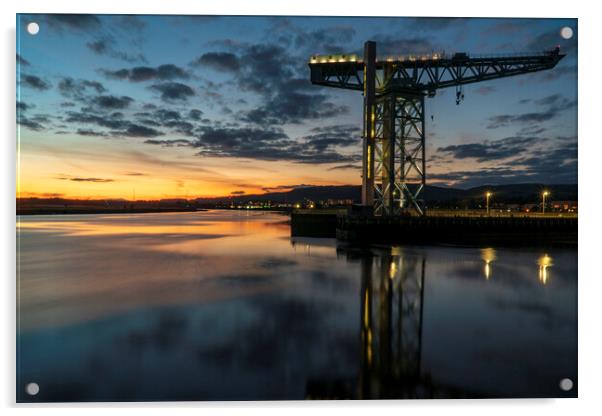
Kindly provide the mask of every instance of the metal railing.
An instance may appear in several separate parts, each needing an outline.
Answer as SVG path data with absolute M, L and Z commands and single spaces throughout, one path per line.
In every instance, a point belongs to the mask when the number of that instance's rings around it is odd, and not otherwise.
M 578 213 L 556 212 L 548 212 L 544 213 L 540 212 L 526 212 L 514 211 L 492 210 L 488 213 L 486 209 L 464 210 L 436 209 L 429 209 L 427 212 L 427 216 L 437 217 L 435 216 L 456 217 L 494 217 L 539 218 L 578 218 Z

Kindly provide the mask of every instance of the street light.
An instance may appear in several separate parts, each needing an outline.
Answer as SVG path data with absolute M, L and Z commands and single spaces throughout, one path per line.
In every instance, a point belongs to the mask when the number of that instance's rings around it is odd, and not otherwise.
M 492 193 L 490 192 L 486 192 L 486 205 L 487 215 L 491 214 L 490 213 L 489 202 L 489 200 L 492 195 Z
M 548 197 L 550 193 L 548 191 L 544 191 L 542 194 L 542 213 L 545 213 L 545 202 L 547 195 Z

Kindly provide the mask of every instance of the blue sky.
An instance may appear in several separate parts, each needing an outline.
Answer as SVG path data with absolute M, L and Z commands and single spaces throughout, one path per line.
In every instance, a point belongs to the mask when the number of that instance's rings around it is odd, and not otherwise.
M 577 183 L 577 21 L 573 19 L 491 19 L 172 16 L 74 15 L 21 15 L 17 17 L 18 85 L 17 91 L 20 152 L 20 190 L 24 196 L 130 197 L 133 191 L 147 198 L 220 195 L 261 192 L 311 184 L 359 184 L 361 93 L 335 90 L 310 85 L 307 59 L 314 54 L 361 52 L 364 40 L 376 40 L 379 56 L 427 52 L 468 52 L 472 54 L 538 52 L 558 46 L 567 55 L 554 70 L 466 86 L 464 103 L 456 107 L 454 90 L 442 90 L 426 104 L 427 130 L 428 183 L 464 187 L 515 182 Z M 24 28 L 33 20 L 40 24 L 40 32 L 33 37 Z M 568 41 L 559 36 L 561 27 L 571 26 L 575 35 Z

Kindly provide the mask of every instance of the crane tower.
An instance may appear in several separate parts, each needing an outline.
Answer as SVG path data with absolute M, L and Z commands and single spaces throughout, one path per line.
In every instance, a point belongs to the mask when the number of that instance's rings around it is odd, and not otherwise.
M 375 215 L 396 215 L 409 211 L 425 215 L 423 194 L 426 178 L 425 132 L 425 97 L 433 97 L 438 89 L 456 87 L 456 104 L 463 99 L 462 85 L 545 70 L 553 68 L 565 55 L 560 53 L 559 47 L 537 54 L 474 56 L 461 52 L 450 55 L 435 53 L 427 55 L 411 55 L 376 59 L 376 42 L 368 41 L 364 44 L 363 60 L 356 55 L 343 55 L 311 56 L 309 63 L 312 84 L 363 92 L 363 102 L 362 205 L 372 207 Z

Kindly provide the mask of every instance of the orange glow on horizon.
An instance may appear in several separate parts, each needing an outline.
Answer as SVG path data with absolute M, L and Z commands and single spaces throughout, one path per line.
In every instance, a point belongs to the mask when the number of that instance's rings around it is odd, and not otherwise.
M 329 170 L 333 165 L 310 165 L 284 161 L 266 161 L 237 158 L 213 157 L 199 157 L 182 148 L 163 149 L 159 152 L 138 143 L 97 140 L 83 140 L 78 137 L 63 136 L 52 140 L 30 140 L 38 133 L 31 133 L 32 138 L 21 136 L 17 180 L 17 198 L 60 198 L 82 200 L 100 199 L 139 200 L 184 199 L 209 198 L 261 194 L 272 192 L 287 191 L 300 184 L 323 185 L 347 185 L 360 183 L 359 170 Z

